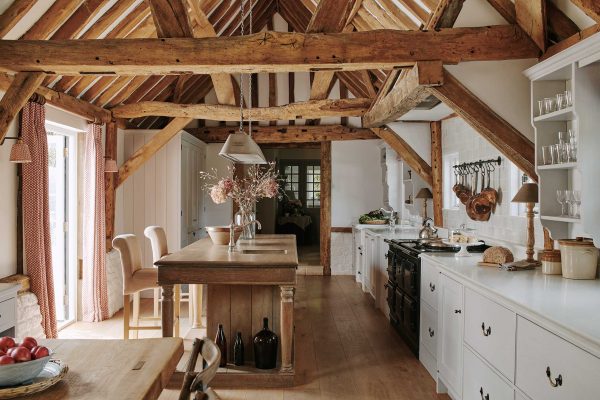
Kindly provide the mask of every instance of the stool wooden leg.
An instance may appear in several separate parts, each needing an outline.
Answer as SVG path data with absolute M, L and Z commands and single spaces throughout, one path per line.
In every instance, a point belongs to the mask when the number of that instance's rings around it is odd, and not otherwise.
M 124 295 L 123 298 L 124 304 L 123 319 L 124 333 L 123 338 L 126 340 L 130 339 L 129 338 L 129 330 L 130 308 L 130 295 Z
M 175 285 L 174 288 L 174 337 L 180 337 L 180 318 L 181 296 L 181 285 Z
M 160 316 L 159 304 L 160 296 L 160 288 L 155 288 L 153 291 L 153 317 L 155 318 L 159 318 Z
M 140 292 L 137 292 L 133 294 L 133 321 L 135 325 L 135 327 L 139 327 L 140 325 L 140 320 L 139 316 L 140 312 Z M 134 332 L 134 338 L 137 339 L 139 338 L 139 330 L 135 329 Z
M 202 285 L 198 284 L 192 284 L 190 288 L 190 305 L 193 309 L 192 328 L 198 329 L 202 327 Z

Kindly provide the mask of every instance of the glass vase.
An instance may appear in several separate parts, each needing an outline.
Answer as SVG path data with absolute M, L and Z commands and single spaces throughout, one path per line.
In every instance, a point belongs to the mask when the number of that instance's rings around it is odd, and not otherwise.
M 256 226 L 252 221 L 256 220 L 256 215 L 253 211 L 244 209 L 240 207 L 239 211 L 235 215 L 235 224 L 239 226 L 243 226 L 243 230 L 240 239 L 247 240 L 255 239 L 256 233 Z

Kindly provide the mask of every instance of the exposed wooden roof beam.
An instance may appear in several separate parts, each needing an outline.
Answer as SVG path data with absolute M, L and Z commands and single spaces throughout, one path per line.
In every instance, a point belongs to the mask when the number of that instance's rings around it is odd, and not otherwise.
M 515 0 L 515 7 L 517 24 L 527 33 L 541 50 L 545 52 L 546 46 L 546 0 Z
M 56 0 L 42 16 L 21 38 L 26 40 L 37 39 L 46 39 L 67 20 L 72 13 L 80 6 L 83 0 Z
M 537 57 L 540 51 L 516 26 L 502 25 L 486 27 L 445 29 L 440 31 L 404 31 L 390 30 L 329 34 L 307 34 L 276 32 L 265 32 L 243 37 L 214 38 L 132 39 L 59 41 L 0 41 L 0 68 L 9 71 L 30 71 L 53 72 L 59 74 L 105 74 L 138 75 L 192 73 L 309 71 L 332 70 L 390 69 L 399 66 L 411 66 L 417 61 L 438 59 L 446 63 L 455 63 L 466 61 L 501 60 Z
M 583 30 L 572 36 L 560 42 L 549 47 L 542 57 L 541 56 L 540 61 L 544 60 L 556 54 L 589 37 L 594 34 L 600 32 L 600 25 L 596 24 Z
M 389 128 L 371 128 L 374 133 L 391 147 L 411 168 L 415 172 L 429 185 L 432 186 L 433 181 L 432 170 L 431 166 L 424 160 L 421 157 L 408 143 Z
M 379 100 L 363 117 L 363 127 L 374 127 L 381 126 L 394 121 L 414 108 L 430 96 L 429 87 L 442 85 L 444 81 L 444 76 L 443 67 L 441 62 L 418 62 L 391 90 L 387 95 Z
M 307 33 L 324 33 L 341 32 L 343 28 L 347 25 L 349 16 L 350 16 L 356 0 L 322 0 L 318 2 L 317 8 L 310 21 L 306 30 Z
M 0 101 L 0 143 L 3 142 L 10 125 L 26 103 L 32 94 L 36 91 L 43 80 L 45 75 L 39 72 L 32 73 L 21 73 L 17 74 Z
M 244 117 L 257 121 L 281 120 L 347 116 L 362 116 L 370 106 L 371 99 L 358 98 L 358 99 L 312 100 L 273 107 L 256 107 L 244 110 Z M 135 118 L 151 116 L 158 116 L 200 119 L 222 121 L 238 121 L 240 116 L 240 109 L 235 106 L 215 104 L 180 104 L 150 101 L 118 106 L 112 109 L 113 117 L 118 118 Z
M 591 18 L 597 23 L 600 23 L 600 2 L 597 0 L 571 0 L 574 4 L 578 6 L 583 12 Z
M 51 39 L 55 40 L 60 39 L 71 39 L 77 37 L 80 32 L 84 29 L 88 22 L 92 20 L 98 13 L 108 2 L 110 0 L 85 0 L 69 18 L 52 36 Z
M 160 38 L 172 38 L 193 37 L 194 34 L 187 9 L 187 2 L 184 0 L 147 0 L 150 7 L 154 22 L 156 27 L 157 33 Z
M 115 188 L 119 186 L 145 163 L 150 158 L 159 150 L 163 147 L 184 128 L 188 124 L 192 121 L 191 119 L 181 118 L 176 118 L 163 129 L 155 134 L 149 142 L 134 152 L 132 156 L 119 168 L 118 176 L 115 183 Z
M 0 16 L 0 39 L 3 39 L 14 27 L 27 13 L 35 4 L 38 0 L 15 0 Z
M 477 97 L 448 72 L 444 70 L 444 82 L 443 86 L 430 87 L 429 90 L 439 99 L 451 108 L 462 118 L 518 167 L 533 179 L 537 181 L 537 175 L 535 171 L 535 153 L 533 143 L 505 120 L 497 114 L 486 104 Z
M 305 126 L 299 125 L 277 126 L 261 126 L 253 125 L 252 130 L 253 139 L 259 144 L 282 143 L 316 143 L 324 141 L 358 140 L 379 139 L 370 129 L 357 128 L 353 128 L 340 125 L 317 125 Z M 207 143 L 223 143 L 229 135 L 236 132 L 238 127 L 223 127 L 186 128 L 186 132 Z
M 426 30 L 437 30 L 443 28 L 448 28 L 453 26 L 463 6 L 464 0 L 440 0 L 436 8 L 432 12 L 429 19 L 424 28 Z

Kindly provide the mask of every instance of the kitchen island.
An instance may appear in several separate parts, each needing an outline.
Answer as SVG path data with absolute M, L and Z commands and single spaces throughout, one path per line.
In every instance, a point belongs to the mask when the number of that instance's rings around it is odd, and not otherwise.
M 223 375 L 232 376 L 231 382 L 245 380 L 253 384 L 268 383 L 280 386 L 293 380 L 293 329 L 294 291 L 298 262 L 295 235 L 257 235 L 255 240 L 239 240 L 234 251 L 229 253 L 227 245 L 214 245 L 210 238 L 204 238 L 176 252 L 164 257 L 155 263 L 158 269 L 158 283 L 163 289 L 162 326 L 164 337 L 171 337 L 173 333 L 173 286 L 177 284 L 207 284 L 207 336 L 214 339 L 219 323 L 224 326 L 228 347 L 228 362 L 233 361 L 233 345 L 236 333 L 241 331 L 245 347 L 245 360 L 248 366 L 253 365 L 252 337 L 262 328 L 263 317 L 269 318 L 270 328 L 279 336 L 280 348 L 279 354 L 280 366 L 278 373 L 264 373 L 260 370 L 245 369 L 250 374 L 243 374 L 233 367 L 223 370 Z M 230 383 L 227 379 L 222 379 L 224 384 Z

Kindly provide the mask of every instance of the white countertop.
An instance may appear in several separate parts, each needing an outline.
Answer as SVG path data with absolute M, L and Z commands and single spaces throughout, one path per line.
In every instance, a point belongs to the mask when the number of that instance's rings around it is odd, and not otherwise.
M 393 230 L 390 230 L 388 225 L 378 225 L 358 224 L 353 227 L 358 230 L 363 230 L 372 234 L 377 235 L 385 239 L 408 239 L 417 238 L 419 233 L 420 227 L 411 226 L 403 225 L 396 225 Z
M 574 336 L 579 338 L 588 350 L 600 357 L 600 280 L 575 280 L 565 279 L 558 275 L 543 275 L 540 268 L 529 271 L 505 271 L 492 267 L 478 267 L 477 262 L 481 260 L 481 254 L 464 257 L 457 257 L 453 254 L 443 253 L 421 254 L 422 259 L 429 259 L 440 265 L 442 269 L 456 275 L 461 279 L 496 295 L 537 316 L 541 317 L 541 321 L 546 321 L 558 328 L 570 337 Z

